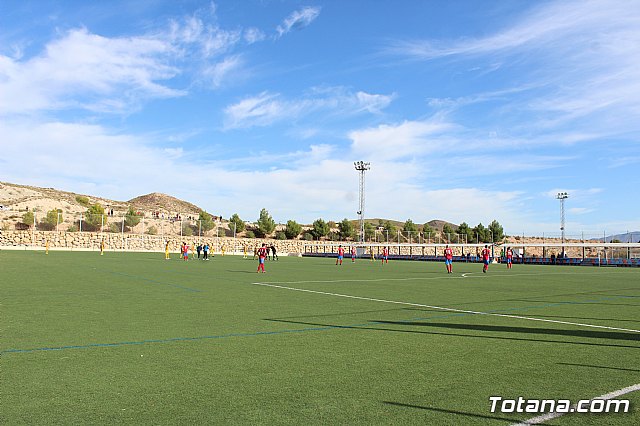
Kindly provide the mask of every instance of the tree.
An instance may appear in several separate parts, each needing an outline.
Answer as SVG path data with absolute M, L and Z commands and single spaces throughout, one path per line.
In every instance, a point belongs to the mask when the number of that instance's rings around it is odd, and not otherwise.
M 443 235 L 443 238 L 445 238 L 448 240 L 450 240 L 452 235 L 454 234 L 454 231 L 452 227 L 448 224 L 444 224 L 443 227 L 442 231 Z
M 407 220 L 404 224 L 403 228 L 403 232 L 407 232 L 415 233 L 418 231 L 418 227 L 413 223 L 411 219 L 407 219 Z
M 244 231 L 246 227 L 245 222 L 241 219 L 237 213 L 234 213 L 231 217 L 229 221 L 230 227 L 234 225 L 235 225 L 236 234 Z
M 323 219 L 319 218 L 314 221 L 312 225 L 312 229 L 311 232 L 316 239 L 319 239 L 329 234 L 330 230 L 329 226 L 328 225 Z
M 406 220 L 403 226 L 403 233 L 407 235 L 407 238 L 411 239 L 413 234 L 413 237 L 417 237 L 418 229 L 418 228 L 413 222 L 410 218 Z
M 33 212 L 29 211 L 28 211 L 22 215 L 22 223 L 27 226 L 30 227 L 34 225 L 34 216 Z
M 355 229 L 351 221 L 350 221 L 346 218 L 345 218 L 340 222 L 338 224 L 338 233 L 341 240 L 346 240 L 349 238 L 353 238 Z
M 423 226 L 423 227 L 422 231 L 425 237 L 426 238 L 428 238 L 431 234 L 431 236 L 434 235 L 434 231 L 432 227 L 427 223 L 426 222 Z
M 260 216 L 257 222 L 258 230 L 262 236 L 266 236 L 270 234 L 274 231 L 275 227 L 275 221 L 264 207 L 260 212 Z
M 371 223 L 367 222 L 364 223 L 364 228 L 365 240 L 370 240 L 374 237 L 375 233 L 375 229 L 373 225 Z
M 100 229 L 102 225 L 106 224 L 106 221 L 104 219 L 104 208 L 100 205 L 96 203 L 88 208 L 85 214 L 84 227 L 88 230 L 92 231 L 96 231 Z
M 471 229 L 467 223 L 463 222 L 458 226 L 457 233 L 460 234 L 460 238 L 461 242 L 469 242 L 473 240 L 472 234 L 471 233 Z
M 213 219 L 211 215 L 205 211 L 200 211 L 199 216 L 199 230 L 200 230 L 204 233 L 214 228 L 215 225 Z
M 482 224 L 481 222 L 472 229 L 473 240 L 479 243 L 483 242 L 487 242 L 488 239 L 486 233 L 487 235 L 486 229 Z
M 124 223 L 125 221 L 125 226 L 130 229 L 134 227 L 139 224 L 140 220 L 140 216 L 137 213 L 132 206 L 129 206 L 127 213 L 125 214 Z
M 292 239 L 297 238 L 300 234 L 302 230 L 302 227 L 297 222 L 293 220 L 288 220 L 284 232 L 286 236 L 288 239 Z
M 504 236 L 504 232 L 503 228 L 499 223 L 497 220 L 494 220 L 489 224 L 488 229 L 490 233 L 489 237 L 492 238 L 492 242 L 498 242 L 503 240 Z
M 51 230 L 55 229 L 59 222 L 62 222 L 61 210 L 57 209 L 47 211 L 47 215 L 41 220 L 40 225 L 42 229 L 47 230 Z

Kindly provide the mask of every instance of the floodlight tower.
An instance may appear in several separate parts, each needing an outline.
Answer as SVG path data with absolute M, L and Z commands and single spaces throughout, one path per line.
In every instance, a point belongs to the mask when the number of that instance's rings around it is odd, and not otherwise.
M 569 196 L 570 195 L 566 192 L 559 192 L 556 197 L 560 201 L 561 209 L 561 225 L 560 229 L 561 229 L 562 252 L 562 254 L 564 258 L 564 253 L 565 231 L 565 210 L 564 205 L 565 201 Z
M 370 170 L 370 163 L 361 161 L 354 162 L 355 169 L 359 172 L 359 210 L 358 210 L 360 230 L 360 242 L 365 242 L 364 223 L 365 195 L 365 171 Z

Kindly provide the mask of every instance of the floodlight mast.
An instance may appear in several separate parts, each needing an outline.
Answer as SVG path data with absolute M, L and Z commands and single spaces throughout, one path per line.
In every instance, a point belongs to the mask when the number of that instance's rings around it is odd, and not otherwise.
M 561 225 L 560 227 L 561 231 L 562 251 L 562 255 L 564 258 L 565 229 L 565 209 L 564 205 L 565 201 L 569 196 L 570 195 L 566 192 L 558 192 L 556 198 L 561 201 L 560 202 L 561 208 Z
M 359 208 L 358 212 L 360 229 L 360 236 L 359 241 L 364 244 L 365 238 L 364 228 L 365 190 L 365 171 L 370 169 L 370 163 L 361 161 L 356 161 L 358 162 L 354 162 L 355 169 L 359 172 Z

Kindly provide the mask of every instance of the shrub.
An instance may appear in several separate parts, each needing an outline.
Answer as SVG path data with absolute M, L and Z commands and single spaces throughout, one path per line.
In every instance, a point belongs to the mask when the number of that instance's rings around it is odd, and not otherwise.
M 275 237 L 277 240 L 286 240 L 287 238 L 286 234 L 282 231 L 277 231 Z
M 55 229 L 59 222 L 62 222 L 61 210 L 54 209 L 49 211 L 45 217 L 41 220 L 40 224 L 40 228 L 44 230 L 49 231 Z
M 305 241 L 313 241 L 314 238 L 312 234 L 308 232 L 306 232 L 303 237 Z
M 184 223 L 182 227 L 182 235 L 185 236 L 192 236 L 194 232 L 192 227 L 190 224 L 186 223 Z
M 299 225 L 296 221 L 292 220 L 289 220 L 286 225 L 285 231 L 284 232 L 287 238 L 292 239 L 296 238 L 301 233 L 302 229 L 301 225 Z
M 146 230 L 146 234 L 151 235 L 157 235 L 157 231 L 156 227 L 152 226 Z
M 248 230 L 247 232 L 246 230 L 245 237 L 247 238 L 251 238 L 251 239 L 255 238 L 255 234 L 252 230 Z
M 77 225 L 74 224 L 70 226 L 67 230 L 67 232 L 78 232 L 79 229 Z
M 89 199 L 85 196 L 77 195 L 75 198 L 76 201 L 80 204 L 86 207 L 89 207 L 90 203 Z
M 114 233 L 118 233 L 121 232 L 121 228 L 118 224 L 114 223 L 110 223 L 108 228 L 108 232 Z
M 125 226 L 129 228 L 132 228 L 136 226 L 140 221 L 140 217 L 136 212 L 133 207 L 129 206 L 127 213 L 125 215 Z
M 102 225 L 107 223 L 106 218 L 104 215 L 104 208 L 98 204 L 94 204 L 88 208 L 87 212 L 86 212 L 83 226 L 83 230 L 96 231 L 100 229 Z
M 29 227 L 33 226 L 34 222 L 34 216 L 32 212 L 28 211 L 27 212 L 23 214 L 21 223 Z

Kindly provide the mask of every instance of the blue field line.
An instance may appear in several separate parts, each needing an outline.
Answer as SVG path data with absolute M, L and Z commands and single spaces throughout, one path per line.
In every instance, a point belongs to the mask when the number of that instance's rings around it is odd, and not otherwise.
M 292 329 L 272 331 L 265 331 L 246 333 L 232 333 L 219 335 L 192 337 L 182 337 L 163 339 L 152 339 L 137 341 L 131 341 L 107 343 L 98 343 L 82 345 L 73 345 L 54 347 L 47 347 L 24 349 L 9 349 L 0 351 L 0 354 L 21 353 L 29 353 L 45 351 L 59 351 L 73 349 L 85 349 L 107 347 L 115 347 L 135 345 L 141 345 L 153 343 L 167 343 L 189 341 L 220 339 L 238 337 L 252 337 L 266 335 L 274 335 L 290 333 L 295 333 L 313 331 L 322 331 L 337 328 L 348 328 L 348 326 L 324 326 L 320 327 L 311 327 L 300 329 Z
M 190 292 L 202 292 L 202 290 L 187 287 L 176 284 L 164 282 L 152 279 L 134 275 L 127 274 L 122 272 L 112 271 L 104 269 L 100 269 L 104 272 L 111 273 L 109 274 L 119 275 L 127 278 L 136 279 L 148 282 L 159 285 L 163 285 L 172 287 L 176 288 Z
M 21 353 L 29 353 L 47 351 L 57 351 L 73 349 L 86 349 L 108 347 L 114 347 L 160 343 L 166 343 L 207 340 L 240 337 L 252 337 L 268 335 L 279 335 L 291 333 L 298 333 L 316 331 L 325 331 L 339 329 L 347 329 L 361 327 L 365 327 L 373 325 L 384 324 L 382 321 L 368 321 L 363 323 L 344 325 L 334 325 L 281 330 L 240 333 L 233 333 L 218 335 L 191 337 L 181 337 L 162 339 L 150 339 L 138 341 L 131 341 L 108 343 L 98 343 L 82 345 L 73 345 L 54 347 L 47 347 L 24 349 L 13 349 L 1 350 L 0 354 Z M 636 297 L 639 296 L 624 296 L 610 296 L 578 302 L 571 301 L 559 302 L 552 302 L 545 304 L 483 311 L 487 313 L 501 313 L 526 310 L 552 307 L 570 304 L 577 304 L 590 303 L 621 298 Z M 423 320 L 433 320 L 474 315 L 478 314 L 462 312 L 418 317 L 402 320 L 397 320 L 398 323 L 418 321 Z

